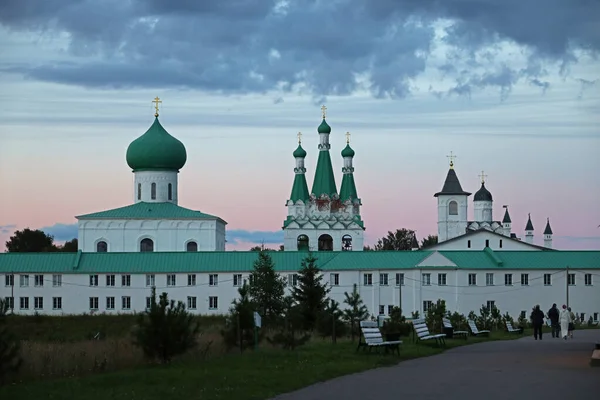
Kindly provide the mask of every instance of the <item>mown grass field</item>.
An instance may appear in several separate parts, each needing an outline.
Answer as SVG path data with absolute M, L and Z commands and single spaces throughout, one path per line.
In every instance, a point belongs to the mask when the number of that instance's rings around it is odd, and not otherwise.
M 328 340 L 314 339 L 306 345 L 295 350 L 289 351 L 262 345 L 258 351 L 234 352 L 224 352 L 217 331 L 205 333 L 202 344 L 212 341 L 210 356 L 198 351 L 190 353 L 167 366 L 149 366 L 144 363 L 138 350 L 131 346 L 126 329 L 117 326 L 128 326 L 125 320 L 120 323 L 113 322 L 114 338 L 107 334 L 108 340 L 64 343 L 49 343 L 42 341 L 30 341 L 39 347 L 24 353 L 25 369 L 28 362 L 27 357 L 32 357 L 50 347 L 59 346 L 46 360 L 38 361 L 38 368 L 48 365 L 58 365 L 55 372 L 40 376 L 31 370 L 16 383 L 0 388 L 0 398 L 13 399 L 76 399 L 80 400 L 131 399 L 148 400 L 183 397 L 198 399 L 264 399 L 336 377 L 373 368 L 393 365 L 403 360 L 438 354 L 445 350 L 428 344 L 415 345 L 409 337 L 405 338 L 399 355 L 355 352 L 356 344 L 345 339 L 334 345 Z M 490 338 L 448 339 L 446 349 L 491 340 L 504 340 L 521 336 L 502 332 L 493 332 Z M 93 367 L 97 360 L 108 355 L 108 364 L 99 369 Z M 108 354 L 103 347 L 109 343 L 116 347 Z M 75 340 L 90 329 L 86 329 L 71 337 Z M 43 339 L 43 334 L 30 332 L 33 336 Z M 120 337 L 115 337 L 118 331 L 124 334 Z M 131 360 L 127 362 L 114 361 L 124 359 Z

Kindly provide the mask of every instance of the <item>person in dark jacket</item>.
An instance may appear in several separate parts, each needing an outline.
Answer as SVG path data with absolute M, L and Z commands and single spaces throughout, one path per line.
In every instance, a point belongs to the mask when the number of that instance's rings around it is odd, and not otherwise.
M 540 306 L 536 305 L 533 310 L 530 317 L 532 322 L 534 332 L 534 336 L 535 340 L 537 340 L 539 335 L 539 339 L 542 340 L 542 328 L 544 321 L 544 313 L 540 310 Z
M 551 309 L 549 310 L 547 315 L 551 322 L 552 333 L 552 337 L 555 338 L 560 338 L 559 312 L 555 303 L 554 303 Z

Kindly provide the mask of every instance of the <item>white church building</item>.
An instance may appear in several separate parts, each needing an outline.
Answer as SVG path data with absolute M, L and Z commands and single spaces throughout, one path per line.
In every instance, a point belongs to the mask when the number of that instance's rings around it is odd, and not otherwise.
M 78 224 L 78 248 L 84 252 L 112 252 L 225 251 L 225 221 L 219 217 L 178 206 L 178 174 L 187 161 L 187 153 L 184 145 L 166 131 L 159 121 L 158 106 L 160 100 L 156 98 L 156 110 L 154 122 L 144 134 L 132 142 L 127 149 L 126 158 L 128 164 L 134 173 L 133 204 L 118 208 L 77 216 Z
M 474 221 L 468 219 L 468 193 L 462 189 L 452 162 L 442 189 L 437 194 L 439 243 L 423 250 L 409 251 L 362 251 L 365 227 L 360 211 L 362 204 L 354 182 L 354 150 L 350 147 L 348 134 L 341 154 L 343 161 L 341 187 L 337 188 L 329 151 L 331 130 L 323 108 L 322 121 L 317 130 L 319 137 L 317 162 L 310 192 L 306 180 L 305 159 L 307 155 L 300 142 L 293 154 L 296 161 L 292 191 L 286 203 L 287 215 L 283 225 L 285 251 L 271 252 L 276 271 L 286 277 L 289 289 L 297 283 L 297 273 L 308 251 L 313 251 L 331 289 L 330 297 L 344 305 L 344 294 L 356 285 L 370 313 L 374 315 L 387 315 L 393 306 L 400 306 L 407 316 L 413 311 L 426 312 L 437 299 L 445 299 L 449 311 L 466 314 L 493 305 L 515 317 L 539 303 L 545 311 L 554 303 L 568 303 L 576 313 L 597 321 L 600 313 L 600 251 L 560 251 L 551 249 L 552 231 L 547 220 L 543 246 L 534 245 L 531 218 L 526 225 L 525 242 L 513 235 L 508 208 L 501 222 L 493 219 L 493 200 L 483 181 L 474 198 Z M 258 253 L 249 251 L 225 251 L 225 221 L 218 217 L 178 206 L 178 174 L 188 160 L 184 145 L 168 133 L 158 121 L 158 106 L 154 121 L 147 132 L 128 146 L 126 159 L 134 174 L 133 203 L 120 208 L 77 216 L 79 251 L 75 253 L 0 253 L 0 298 L 6 298 L 14 313 L 60 315 L 90 313 L 112 314 L 142 312 L 148 307 L 151 288 L 168 293 L 170 298 L 183 301 L 191 312 L 201 314 L 226 314 L 240 287 L 252 271 Z

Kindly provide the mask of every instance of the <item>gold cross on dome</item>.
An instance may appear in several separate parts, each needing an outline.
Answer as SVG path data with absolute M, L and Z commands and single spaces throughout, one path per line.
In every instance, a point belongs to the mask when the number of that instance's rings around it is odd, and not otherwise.
M 299 131 L 297 135 L 298 139 L 298 143 L 301 144 L 301 141 L 302 133 L 300 132 Z
M 325 119 L 326 117 L 326 113 L 327 107 L 324 105 L 323 104 L 321 108 L 322 114 L 322 118 Z
M 451 151 L 449 156 L 446 157 L 450 159 L 450 168 L 452 169 L 454 165 L 453 161 L 454 161 L 455 157 L 456 158 L 458 157 L 452 154 L 454 153 Z
M 346 132 L 346 136 L 347 144 L 351 143 L 350 142 L 350 138 L 351 136 L 350 132 Z
M 162 102 L 157 95 L 157 97 L 151 102 L 154 103 L 155 103 L 155 117 L 158 117 L 159 113 L 159 103 L 163 103 Z
M 478 176 L 481 178 L 481 183 L 483 184 L 485 183 L 485 179 L 487 176 L 488 175 L 484 175 L 484 171 L 482 169 L 481 173 L 482 174 Z

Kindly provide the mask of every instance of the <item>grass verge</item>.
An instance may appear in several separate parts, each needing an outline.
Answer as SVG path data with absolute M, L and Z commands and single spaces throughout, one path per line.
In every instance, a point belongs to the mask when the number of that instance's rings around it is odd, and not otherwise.
M 315 340 L 305 346 L 293 351 L 288 351 L 270 348 L 262 348 L 255 352 L 249 351 L 243 354 L 232 354 L 202 361 L 186 361 L 165 366 L 143 367 L 93 375 L 80 378 L 60 379 L 30 382 L 0 387 L 0 398 L 13 399 L 76 399 L 81 400 L 128 399 L 159 400 L 182 397 L 198 399 L 241 400 L 264 399 L 333 378 L 374 368 L 394 365 L 400 361 L 441 353 L 444 349 L 425 344 L 417 345 L 412 343 L 411 338 L 405 338 L 399 355 L 355 352 L 356 344 L 344 340 L 334 345 L 327 341 Z M 522 336 L 497 331 L 488 338 L 448 339 L 446 349 L 486 341 L 512 339 Z

